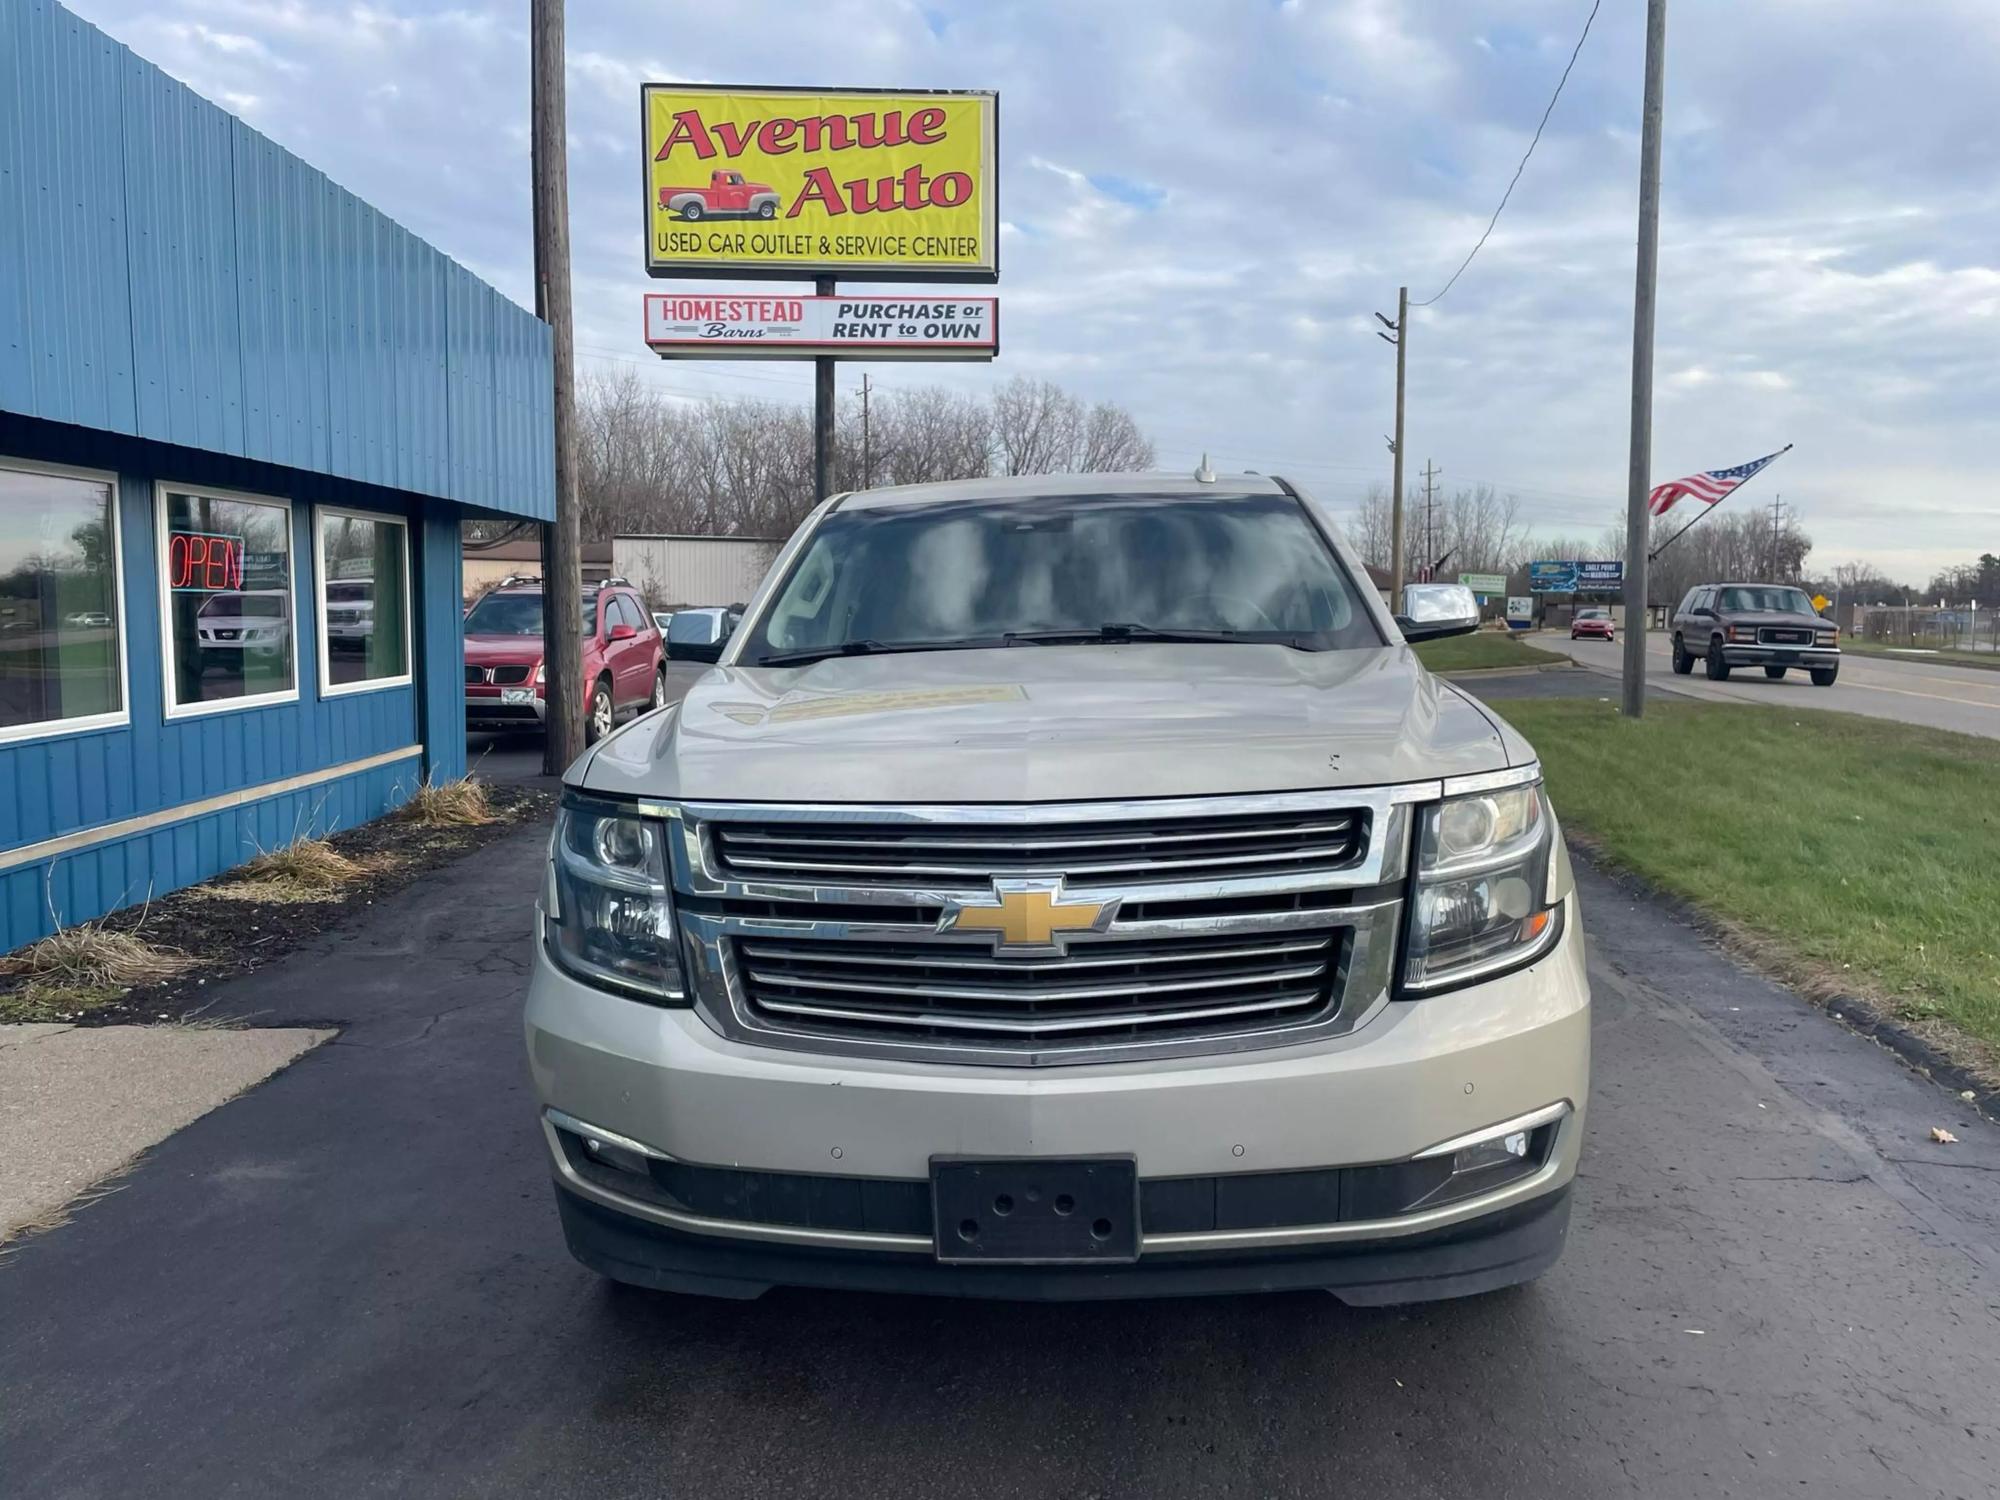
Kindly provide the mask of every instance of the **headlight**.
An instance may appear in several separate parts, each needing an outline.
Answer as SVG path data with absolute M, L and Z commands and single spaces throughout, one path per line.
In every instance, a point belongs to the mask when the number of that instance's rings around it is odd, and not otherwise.
M 568 794 L 559 814 L 551 847 L 552 878 L 545 927 L 552 956 L 563 967 L 584 980 L 667 1004 L 686 1004 L 686 989 L 679 957 L 669 883 L 664 824 L 640 816 L 620 805 Z
M 1552 821 L 1539 782 L 1451 798 L 1422 810 L 1418 858 L 1403 977 L 1404 991 L 1426 993 L 1483 978 L 1532 961 L 1553 944 L 1561 917 L 1551 880 Z
M 1728 634 L 1731 642 L 1746 643 L 1754 643 L 1758 640 L 1756 627 L 1737 626 L 1730 626 Z
M 538 685 L 543 685 L 546 681 L 545 663 L 537 663 L 533 676 L 533 682 Z
M 1832 630 L 1822 629 L 1816 633 L 1816 643 L 1820 646 L 1832 646 L 1838 643 L 1838 632 L 1837 628 Z

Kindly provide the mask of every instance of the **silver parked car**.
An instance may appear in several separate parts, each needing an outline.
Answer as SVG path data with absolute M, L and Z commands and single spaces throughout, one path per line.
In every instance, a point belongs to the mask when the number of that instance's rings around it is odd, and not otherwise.
M 1282 478 L 1101 475 L 984 480 L 839 495 L 812 513 L 684 702 L 615 733 L 570 769 L 540 906 L 526 1040 L 565 1233 L 575 1256 L 607 1277 L 649 1287 L 743 1298 L 780 1283 L 1041 1299 L 1315 1287 L 1363 1304 L 1465 1295 L 1537 1277 L 1563 1249 L 1589 1079 L 1589 1004 L 1576 889 L 1533 751 L 1502 719 L 1425 670 L 1405 641 L 1473 629 L 1478 609 L 1460 585 L 1412 585 L 1393 620 L 1323 509 Z

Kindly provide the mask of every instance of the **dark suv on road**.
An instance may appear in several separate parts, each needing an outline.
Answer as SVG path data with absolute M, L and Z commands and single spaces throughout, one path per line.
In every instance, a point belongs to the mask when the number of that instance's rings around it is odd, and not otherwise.
M 1830 686 L 1836 681 L 1840 659 L 1837 627 L 1817 614 L 1805 591 L 1793 586 L 1766 584 L 1707 584 L 1689 590 L 1671 621 L 1673 671 L 1688 675 L 1700 659 L 1710 680 L 1727 680 L 1733 667 L 1761 666 L 1769 679 L 1782 679 L 1792 666 L 1807 669 L 1815 686 Z

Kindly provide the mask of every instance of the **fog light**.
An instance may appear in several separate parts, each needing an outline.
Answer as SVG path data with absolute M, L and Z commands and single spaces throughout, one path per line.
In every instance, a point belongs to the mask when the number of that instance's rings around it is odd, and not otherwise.
M 646 1158 L 639 1153 L 597 1137 L 585 1137 L 584 1144 L 591 1160 L 603 1166 L 644 1178 L 651 1178 Z
M 1452 1157 L 1452 1176 L 1457 1177 L 1510 1165 L 1524 1160 L 1528 1156 L 1530 1135 L 1525 1129 L 1457 1151 Z

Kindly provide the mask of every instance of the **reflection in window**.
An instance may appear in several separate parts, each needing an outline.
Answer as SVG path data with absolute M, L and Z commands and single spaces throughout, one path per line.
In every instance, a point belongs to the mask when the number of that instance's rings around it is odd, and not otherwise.
M 119 623 L 115 571 L 113 487 L 107 482 L 0 467 L 0 732 L 119 714 L 123 709 L 118 636 Z
M 174 703 L 177 707 L 286 694 L 296 689 L 295 644 L 292 617 L 292 557 L 289 507 L 281 503 L 168 491 L 165 497 L 166 531 L 163 559 L 170 625 L 168 648 Z
M 322 620 L 327 687 L 336 688 L 386 679 L 403 679 L 410 673 L 407 633 L 407 530 L 402 523 L 323 509 L 318 516 L 323 607 Z

